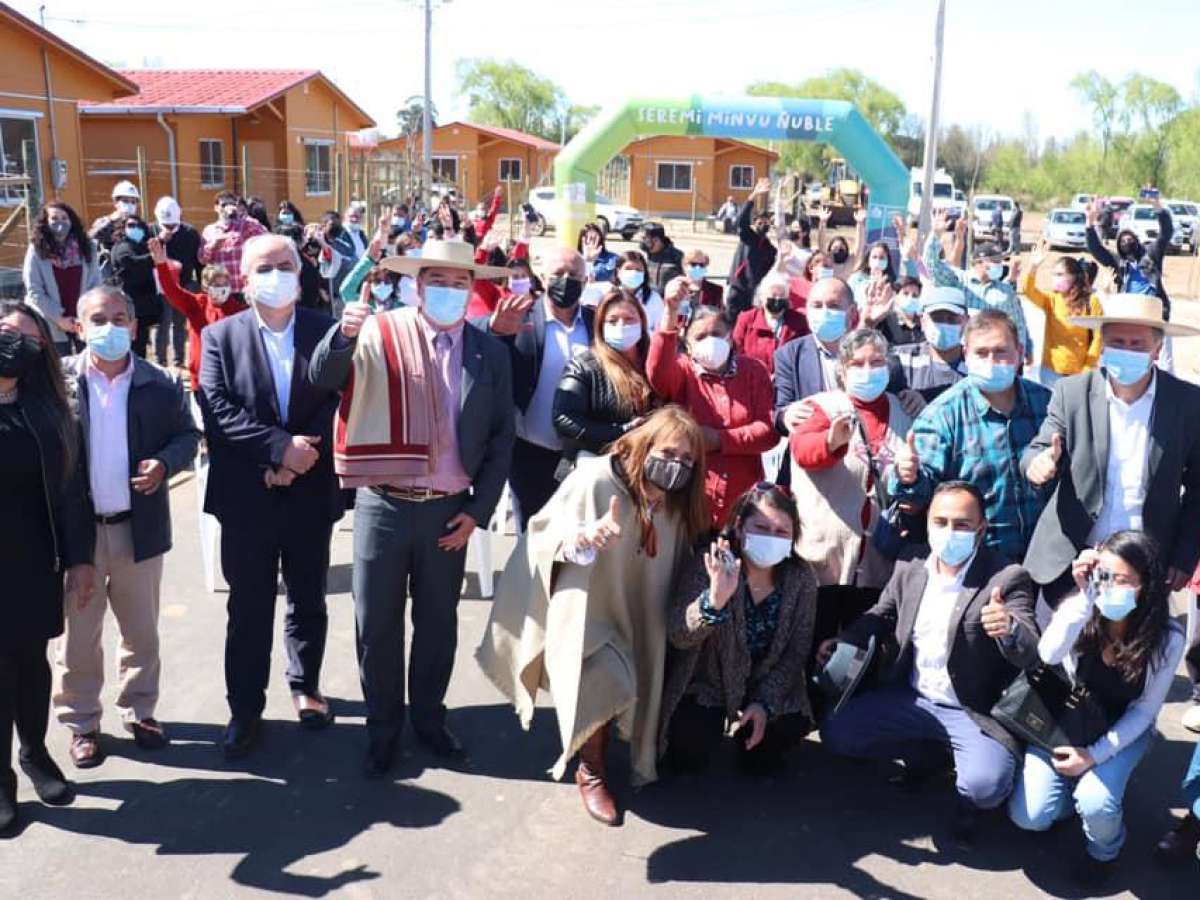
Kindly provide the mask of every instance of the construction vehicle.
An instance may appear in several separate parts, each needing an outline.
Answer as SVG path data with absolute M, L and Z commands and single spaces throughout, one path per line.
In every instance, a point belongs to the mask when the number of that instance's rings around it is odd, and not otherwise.
M 828 174 L 825 183 L 820 186 L 820 199 L 815 201 L 815 190 L 809 196 L 809 213 L 814 216 L 819 208 L 828 208 L 831 212 L 829 227 L 854 226 L 854 211 L 861 203 L 863 192 L 862 182 L 850 168 L 846 160 L 840 157 L 833 157 L 830 161 Z

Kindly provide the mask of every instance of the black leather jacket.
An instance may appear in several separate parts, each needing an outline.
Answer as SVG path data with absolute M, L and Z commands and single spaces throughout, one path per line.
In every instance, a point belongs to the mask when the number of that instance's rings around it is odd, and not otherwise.
M 565 368 L 554 397 L 552 411 L 553 424 L 564 443 L 563 455 L 573 459 L 579 450 L 599 454 L 603 448 L 624 434 L 626 425 L 635 417 L 621 404 L 619 397 L 594 354 L 590 350 L 575 357 Z

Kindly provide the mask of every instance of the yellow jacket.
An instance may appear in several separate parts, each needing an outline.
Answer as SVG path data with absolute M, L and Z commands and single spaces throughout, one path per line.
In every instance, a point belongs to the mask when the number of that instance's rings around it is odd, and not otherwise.
M 1058 291 L 1044 292 L 1036 285 L 1036 271 L 1027 271 L 1021 275 L 1020 292 L 1044 313 L 1046 318 L 1043 346 L 1042 365 L 1063 376 L 1073 375 L 1096 367 L 1101 351 L 1100 331 L 1087 329 L 1070 324 L 1069 318 L 1079 314 L 1072 312 L 1066 298 Z M 1103 316 L 1103 309 L 1097 297 L 1093 294 L 1089 299 L 1087 315 Z

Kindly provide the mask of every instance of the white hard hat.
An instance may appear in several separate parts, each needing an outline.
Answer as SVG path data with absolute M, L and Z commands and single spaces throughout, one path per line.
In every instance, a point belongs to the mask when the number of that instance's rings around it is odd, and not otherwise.
M 181 218 L 181 209 L 177 201 L 173 198 L 169 196 L 164 196 L 157 201 L 154 212 L 155 217 L 160 224 L 165 225 L 176 225 L 180 224 Z
M 140 201 L 140 193 L 137 187 L 130 181 L 124 180 L 117 183 L 112 190 L 112 199 L 115 200 L 120 197 L 130 197 Z

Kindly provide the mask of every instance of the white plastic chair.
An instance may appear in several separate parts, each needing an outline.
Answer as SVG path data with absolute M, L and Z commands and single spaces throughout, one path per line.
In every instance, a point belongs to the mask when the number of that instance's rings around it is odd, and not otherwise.
M 492 543 L 493 532 L 503 534 L 512 502 L 509 488 L 506 483 L 494 513 L 486 529 L 476 529 L 472 534 L 468 547 L 468 558 L 474 565 L 478 574 L 481 597 L 489 600 L 494 594 L 494 561 Z

